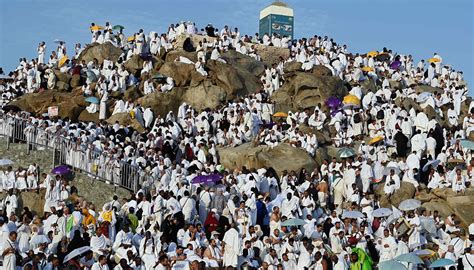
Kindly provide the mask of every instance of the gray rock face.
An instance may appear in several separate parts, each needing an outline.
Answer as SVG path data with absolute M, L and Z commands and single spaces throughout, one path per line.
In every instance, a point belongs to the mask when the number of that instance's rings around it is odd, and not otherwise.
M 122 53 L 122 50 L 108 42 L 102 44 L 94 43 L 84 49 L 80 54 L 78 59 L 81 63 L 83 60 L 87 63 L 96 59 L 101 65 L 105 59 L 115 62 L 117 61 Z
M 273 94 L 272 99 L 276 104 L 275 111 L 303 110 L 301 109 L 312 108 L 319 104 L 321 107 L 325 107 L 324 104 L 329 97 L 334 96 L 341 98 L 345 96 L 348 91 L 343 81 L 336 77 L 330 76 L 320 76 L 310 73 L 300 72 L 296 72 L 285 76 L 287 81 Z
M 272 148 L 268 146 L 264 145 L 255 146 L 253 143 L 247 143 L 237 147 L 223 148 L 219 150 L 221 162 L 227 169 L 239 169 L 243 166 L 250 168 L 273 167 L 278 174 L 280 174 L 285 170 L 291 171 L 292 170 L 298 171 L 302 168 L 312 171 L 316 167 L 316 162 L 309 156 L 307 152 L 301 149 L 293 147 L 291 145 L 284 143 L 279 144 L 277 147 Z

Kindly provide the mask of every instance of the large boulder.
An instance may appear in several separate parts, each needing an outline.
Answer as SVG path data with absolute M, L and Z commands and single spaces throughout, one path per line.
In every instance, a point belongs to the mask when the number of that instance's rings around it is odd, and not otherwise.
M 34 215 L 43 216 L 44 212 L 45 196 L 46 191 L 43 189 L 38 192 L 39 193 L 33 192 L 17 192 L 16 197 L 17 195 L 17 201 L 18 205 L 16 213 L 17 215 L 21 214 L 22 211 L 24 207 L 28 207 L 29 209 Z M 2 200 L 6 197 L 6 193 L 4 193 L 0 195 L 0 199 Z
M 443 89 L 435 87 L 434 87 L 427 85 L 418 85 L 414 87 L 415 92 L 418 94 L 423 92 L 438 93 L 442 93 L 444 92 Z
M 337 77 L 331 76 L 318 76 L 311 73 L 301 72 L 294 72 L 296 73 L 286 75 L 286 83 L 273 94 L 272 99 L 276 104 L 275 109 L 277 111 L 302 110 L 308 108 L 313 108 L 319 104 L 321 108 L 324 107 L 324 103 L 329 97 L 334 96 L 341 98 L 347 94 L 347 89 L 343 81 Z
M 177 58 L 181 56 L 189 59 L 194 62 L 197 62 L 197 53 L 195 52 L 188 52 L 181 49 L 176 49 L 178 50 L 173 50 L 166 53 L 165 58 L 165 62 L 174 62 Z
M 77 119 L 77 112 L 82 109 L 86 105 L 84 101 L 84 97 L 81 95 L 77 95 L 72 93 L 55 90 L 47 90 L 35 93 L 26 94 L 9 103 L 9 105 L 13 105 L 18 107 L 24 111 L 30 112 L 35 115 L 39 115 L 47 112 L 49 106 L 58 106 L 60 116 L 68 117 L 72 119 Z
M 134 118 L 133 119 L 129 113 L 118 113 L 105 120 L 110 124 L 114 124 L 117 122 L 121 125 L 125 126 L 126 127 L 131 127 L 141 133 L 145 131 L 144 127 Z
M 315 65 L 317 66 L 313 66 L 312 70 L 310 71 L 314 74 L 318 76 L 331 76 L 333 75 L 331 70 L 325 66 L 321 65 Z
M 384 189 L 384 183 L 380 184 L 375 191 L 377 196 L 380 198 L 380 203 L 382 207 L 389 207 L 393 204 L 396 208 L 403 200 L 414 198 L 415 193 L 416 189 L 413 184 L 406 182 L 401 182 L 400 184 L 400 188 L 392 194 L 392 195 L 388 197 L 385 193 L 383 189 Z
M 140 91 L 138 86 L 131 86 L 124 92 L 123 96 L 123 100 L 127 100 L 126 101 L 130 100 L 134 101 L 138 99 L 144 95 L 140 92 Z
M 124 62 L 124 66 L 126 70 L 132 74 L 137 75 L 139 74 L 137 74 L 143 67 L 143 59 L 138 55 L 133 55 L 131 58 Z
M 258 76 L 264 72 L 265 68 L 263 63 L 259 61 L 258 61 L 251 57 L 246 55 L 244 55 L 234 50 L 229 51 L 222 54 L 222 58 L 229 64 L 234 67 L 238 69 L 242 69 L 248 71 L 254 75 L 254 76 Z
M 162 74 L 168 77 L 170 77 L 174 79 L 175 85 L 179 87 L 183 86 L 187 86 L 190 84 L 192 77 L 192 73 L 196 72 L 194 66 L 190 64 L 186 64 L 181 62 L 165 62 L 161 67 L 159 71 Z
M 209 69 L 209 77 L 212 83 L 213 84 L 218 86 L 225 90 L 226 94 L 226 99 L 229 100 L 244 96 L 254 92 L 261 87 L 261 85 L 258 80 L 257 77 L 245 69 L 241 68 L 234 67 L 228 64 L 222 63 L 218 61 L 209 60 L 206 65 Z
M 87 122 L 91 122 L 98 123 L 99 121 L 99 113 L 97 112 L 92 114 L 90 113 L 86 110 L 83 110 L 78 117 L 79 122 L 80 121 Z
M 258 55 L 260 55 L 261 60 L 269 66 L 276 63 L 279 63 L 281 57 L 284 60 L 288 59 L 290 55 L 290 50 L 287 48 L 283 48 L 270 46 L 266 46 L 261 44 L 254 44 Z M 246 43 L 247 47 L 249 47 L 253 44 L 247 44 Z
M 432 212 L 436 210 L 437 211 L 438 211 L 441 217 L 445 218 L 449 216 L 454 213 L 454 210 L 450 207 L 446 201 L 439 199 L 434 199 L 427 202 L 422 203 L 422 208 Z
M 453 196 L 448 198 L 447 200 L 447 204 L 451 207 L 462 222 L 463 224 L 467 226 L 472 223 L 474 223 L 474 212 L 472 206 L 472 202 L 474 202 L 474 195 L 470 195 L 466 196 Z
M 292 61 L 284 64 L 284 73 L 288 73 L 300 71 L 304 71 L 302 69 L 302 63 L 294 61 Z
M 156 117 L 159 115 L 163 117 L 170 111 L 177 113 L 177 111 L 182 102 L 182 97 L 187 89 L 188 88 L 182 87 L 174 87 L 171 91 L 164 93 L 158 91 L 144 96 L 139 98 L 137 102 L 141 104 L 142 107 L 150 107 L 154 113 Z
M 71 80 L 72 76 L 70 74 L 61 72 L 59 70 L 55 69 L 53 71 L 56 77 L 58 83 L 59 82 L 63 82 L 67 84 L 69 84 Z
M 243 166 L 250 168 L 273 167 L 278 174 L 281 174 L 285 170 L 292 171 L 290 170 L 298 171 L 303 168 L 311 171 L 316 167 L 316 162 L 302 149 L 293 147 L 287 143 L 282 143 L 273 148 L 265 145 L 256 146 L 252 143 L 247 143 L 236 147 L 231 147 L 219 149 L 220 160 L 224 167 L 231 170 L 239 168 L 239 169 Z
M 70 82 L 70 86 L 73 88 L 75 88 L 82 85 L 81 82 L 81 76 L 78 74 L 74 74 L 76 75 L 73 75 Z
M 79 62 L 85 61 L 87 63 L 96 59 L 101 65 L 105 59 L 115 62 L 118 60 L 122 53 L 123 53 L 121 49 L 115 46 L 108 42 L 102 44 L 94 43 L 86 47 L 80 54 L 78 58 Z

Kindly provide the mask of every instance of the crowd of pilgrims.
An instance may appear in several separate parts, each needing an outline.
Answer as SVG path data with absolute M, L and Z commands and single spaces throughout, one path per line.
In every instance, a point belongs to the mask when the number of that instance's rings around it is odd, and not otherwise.
M 116 63 L 106 60 L 100 65 L 98 61 L 80 62 L 76 59 L 83 49 L 77 43 L 72 58 L 60 63 L 67 54 L 65 41 L 58 41 L 56 50 L 47 58 L 45 41 L 38 44 L 38 57 L 29 61 L 22 57 L 18 67 L 0 87 L 3 105 L 22 94 L 54 88 L 57 79 L 53 68 L 72 75 L 80 74 L 88 79 L 82 87 L 85 96 L 99 95 L 100 101 L 87 107 L 88 112 L 99 112 L 100 121 L 106 119 L 106 104 L 112 91 L 124 92 L 130 85 L 139 83 L 139 79 L 125 69 L 123 63 L 136 54 L 158 55 L 174 49 L 173 42 L 181 35 L 206 35 L 196 47 L 198 62 L 180 56 L 176 61 L 194 65 L 203 76 L 207 76 L 206 61 L 213 60 L 225 62 L 220 52 L 235 50 L 259 60 L 256 43 L 290 49 L 290 57 L 265 68 L 261 78 L 262 87 L 246 97 L 233 101 L 220 108 L 198 112 L 183 102 L 175 116 L 172 111 L 163 117 L 154 117 L 152 110 L 130 100 L 117 100 L 112 113 L 131 112 L 147 131 L 143 133 L 119 124 L 75 122 L 45 115 L 33 117 L 23 112 L 6 111 L 0 126 L 1 134 L 9 134 L 12 119 L 24 119 L 28 124 L 24 130 L 26 137 L 42 145 L 55 144 L 50 135 L 70 139 L 68 165 L 89 171 L 93 161 L 76 158 L 93 152 L 100 153 L 98 170 L 103 174 L 120 176 L 120 161 L 139 167 L 151 180 L 143 184 L 139 191 L 126 198 L 115 198 L 101 207 L 78 195 L 73 183 L 61 177 L 39 172 L 35 166 L 2 169 L 0 186 L 7 194 L 0 208 L 1 243 L 0 250 L 4 270 L 22 266 L 28 269 L 232 269 L 244 267 L 252 269 L 369 269 L 398 255 L 430 248 L 433 252 L 431 258 L 448 258 L 470 270 L 474 262 L 472 246 L 474 226 L 462 227 L 457 215 L 441 217 L 439 213 L 421 208 L 404 212 L 393 207 L 393 213 L 386 217 L 373 217 L 372 212 L 381 206 L 374 191 L 381 186 L 388 197 L 396 192 L 403 182 L 413 183 L 417 190 L 447 188 L 462 195 L 474 180 L 474 161 L 471 150 L 461 146 L 460 140 L 468 138 L 474 124 L 473 104 L 468 104 L 469 110 L 462 115 L 461 108 L 469 92 L 461 73 L 444 64 L 441 56 L 435 53 L 430 64 L 422 60 L 415 64 L 411 55 L 396 54 L 385 48 L 380 52 L 389 58 L 383 61 L 369 54 L 350 54 L 346 45 L 337 44 L 332 38 L 317 36 L 295 40 L 276 35 L 248 36 L 226 26 L 220 31 L 209 24 L 199 32 L 193 22 L 183 22 L 170 26 L 167 33 L 159 35 L 154 31 L 146 35 L 142 29 L 129 38 L 124 35 L 123 28 L 114 28 L 107 22 L 103 28 L 91 23 L 92 43 L 110 43 L 122 49 L 124 53 Z M 220 165 L 218 147 L 234 147 L 247 142 L 275 147 L 282 141 L 303 149 L 314 157 L 319 146 L 316 135 L 302 132 L 301 124 L 319 131 L 332 127 L 336 131 L 331 146 L 357 146 L 354 157 L 325 160 L 313 171 L 285 171 L 279 174 L 272 168 L 242 168 L 231 171 Z M 360 105 L 327 112 L 323 104 L 316 104 L 315 108 L 290 113 L 280 121 L 275 121 L 271 97 L 285 81 L 284 65 L 300 61 L 303 70 L 310 72 L 315 65 L 324 65 L 336 76 L 353 85 L 350 94 L 360 99 Z M 26 208 L 18 209 L 17 192 L 35 192 L 45 188 L 44 216 L 35 215 Z M 144 93 L 173 91 L 174 81 L 170 78 L 158 85 L 145 76 Z M 406 110 L 395 105 L 397 99 L 409 99 L 423 107 L 431 106 L 436 115 L 430 119 L 426 113 L 413 108 Z M 213 186 L 191 184 L 196 175 L 220 173 L 223 178 Z M 428 85 L 440 88 L 439 92 L 428 95 L 415 93 L 415 85 Z M 381 81 L 375 93 L 364 89 L 363 82 L 370 79 Z M 91 246 L 90 250 L 64 261 L 68 253 L 84 246 Z M 282 226 L 283 221 L 304 219 L 304 226 Z M 344 212 L 349 210 L 364 213 L 360 218 L 344 218 Z M 409 225 L 410 233 L 399 233 L 400 220 Z M 153 69 L 151 61 L 145 61 L 141 73 L 146 74 Z M 465 166 L 449 167 L 449 160 L 463 160 Z M 363 139 L 380 137 L 384 139 L 373 145 Z M 403 90 L 392 90 L 391 81 L 403 85 Z M 447 120 L 444 128 L 437 122 L 436 117 Z M 434 225 L 427 229 L 422 220 Z M 412 270 L 416 265 L 403 263 Z M 390 63 L 399 62 L 395 69 Z

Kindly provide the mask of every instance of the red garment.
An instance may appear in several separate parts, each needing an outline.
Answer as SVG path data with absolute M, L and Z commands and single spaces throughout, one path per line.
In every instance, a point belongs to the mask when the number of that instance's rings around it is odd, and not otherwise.
M 206 219 L 204 223 L 204 227 L 208 233 L 211 233 L 216 230 L 219 223 L 219 222 L 215 216 L 216 215 L 212 212 L 209 212 Z

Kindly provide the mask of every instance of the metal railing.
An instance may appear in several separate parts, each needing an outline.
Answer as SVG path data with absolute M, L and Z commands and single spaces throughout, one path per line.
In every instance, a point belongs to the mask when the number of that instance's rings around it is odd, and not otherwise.
M 117 187 L 118 186 L 135 192 L 141 187 L 147 189 L 155 180 L 153 176 L 134 164 L 134 159 L 130 159 L 128 162 L 119 159 L 109 152 L 99 150 L 91 143 L 85 143 L 65 136 L 64 131 L 53 126 L 45 128 L 39 126 L 30 119 L 25 117 L 0 114 L 0 136 L 5 136 L 7 139 L 7 148 L 10 144 L 21 143 L 27 144 L 26 150 L 28 155 L 33 151 L 40 151 L 44 149 L 52 150 L 53 154 L 53 165 L 55 166 L 64 164 L 70 166 L 76 170 L 81 172 L 94 179 L 102 181 Z

